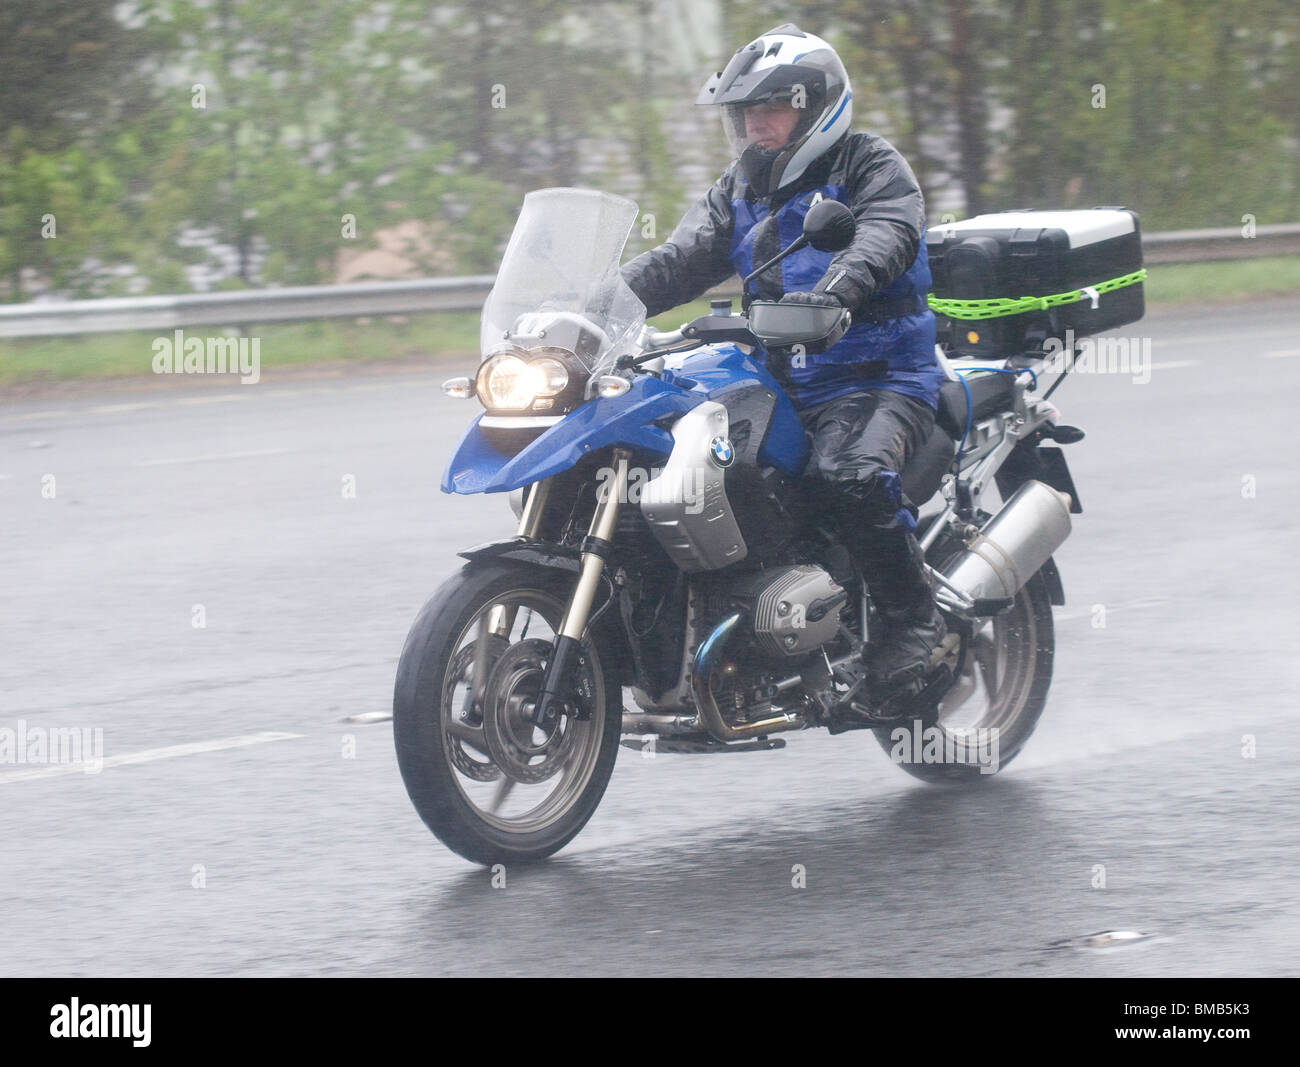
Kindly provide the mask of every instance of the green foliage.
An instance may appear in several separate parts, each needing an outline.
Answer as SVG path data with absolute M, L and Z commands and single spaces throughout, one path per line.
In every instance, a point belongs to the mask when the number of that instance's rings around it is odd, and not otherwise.
M 686 0 L 331 0 L 320 5 L 286 0 L 0 0 L 0 299 L 21 300 L 41 292 L 86 296 L 187 290 L 197 267 L 222 287 L 332 281 L 343 254 L 378 247 L 381 235 L 419 224 L 404 254 L 427 275 L 493 271 L 523 195 L 534 187 L 593 184 L 634 197 L 654 222 L 653 234 L 634 228 L 629 254 L 663 240 L 700 188 L 683 178 L 682 164 L 717 161 L 682 158 L 681 108 L 735 47 L 780 22 L 793 21 L 837 44 L 854 81 L 857 128 L 877 128 L 901 148 L 933 203 L 965 202 L 967 211 L 1121 202 L 1140 211 L 1147 230 L 1300 219 L 1300 6 L 1285 0 L 716 0 L 722 39 L 690 41 L 701 68 L 693 75 L 670 73 L 665 58 L 698 15 Z M 355 238 L 344 234 L 344 216 L 355 217 Z
M 1300 219 L 1300 5 L 1288 0 L 833 0 L 783 3 L 762 2 L 742 20 L 751 36 L 786 18 L 831 40 L 839 48 L 854 81 L 857 128 L 881 127 L 916 170 L 929 199 L 943 185 L 959 184 L 969 213 L 1018 207 L 1063 207 L 1122 203 L 1140 211 L 1146 230 L 1239 225 L 1246 213 L 1265 223 Z
M 1009 66 L 998 90 L 1001 102 L 1016 114 L 1005 152 L 1004 195 L 1019 205 L 1087 206 L 1096 203 L 1123 203 L 1140 211 L 1147 230 L 1238 225 L 1246 212 L 1271 222 L 1296 215 L 1295 147 L 1285 144 L 1286 126 L 1271 104 L 1282 75 L 1273 55 L 1287 40 L 1293 50 L 1298 27 L 1295 11 L 1240 0 L 1132 3 L 1128 0 L 1018 0 L 1011 8 Z
M 119 22 L 112 0 L 46 0 L 38 5 L 7 0 L 0 4 L 0 283 L 13 301 L 22 298 L 30 280 L 44 276 L 47 284 L 74 295 L 112 295 L 115 285 L 111 268 L 128 263 L 135 249 L 125 231 L 129 168 L 104 130 L 129 124 L 148 100 L 149 83 L 137 68 L 147 49 L 146 35 Z

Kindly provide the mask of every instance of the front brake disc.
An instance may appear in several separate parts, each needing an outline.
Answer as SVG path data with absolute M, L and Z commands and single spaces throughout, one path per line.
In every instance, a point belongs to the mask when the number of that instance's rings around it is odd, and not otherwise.
M 467 688 L 464 707 L 458 711 L 454 708 L 452 714 L 459 716 L 461 723 L 482 733 L 483 716 L 480 707 L 475 707 L 470 700 L 473 689 L 472 671 L 476 648 L 473 642 L 457 651 L 447 671 L 447 684 L 443 702 L 453 699 L 457 682 L 466 682 Z M 447 736 L 448 755 L 454 768 L 473 780 L 484 782 L 494 781 L 502 775 L 500 769 L 493 761 L 476 759 L 467 752 L 463 740 L 454 736 Z M 491 634 L 486 652 L 489 670 L 507 646 L 504 638 Z M 480 692 L 480 706 L 484 694 Z
M 533 725 L 530 715 L 540 693 L 552 647 L 550 641 L 531 639 L 511 645 L 497 660 L 488 679 L 484 701 L 484 735 L 494 763 L 509 777 L 518 782 L 528 784 L 540 782 L 556 774 L 564 765 L 574 746 L 576 721 L 571 715 L 557 715 L 553 722 L 544 726 Z

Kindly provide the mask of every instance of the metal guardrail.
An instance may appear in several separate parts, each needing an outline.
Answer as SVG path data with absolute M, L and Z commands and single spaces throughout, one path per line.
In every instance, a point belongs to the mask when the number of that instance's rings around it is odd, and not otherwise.
M 0 339 L 126 331 L 170 330 L 183 327 L 240 325 L 267 322 L 421 314 L 430 312 L 479 310 L 495 279 L 490 275 L 355 284 L 310 286 L 146 297 L 0 305 Z M 1254 238 L 1245 238 L 1238 228 L 1173 231 L 1143 235 L 1144 261 L 1148 264 L 1185 263 L 1279 255 L 1300 254 L 1300 223 L 1257 226 Z M 737 295 L 740 289 L 734 282 L 713 291 L 720 295 Z
M 295 321 L 335 317 L 385 316 L 476 309 L 482 305 L 494 281 L 494 275 L 471 276 L 357 284 L 309 286 L 146 297 L 27 303 L 0 307 L 0 338 L 28 337 L 140 330 L 169 330 L 182 327 L 239 325 L 262 322 Z
M 1240 228 L 1180 230 L 1153 233 L 1142 235 L 1144 264 L 1171 264 L 1300 254 L 1300 223 L 1256 225 L 1253 237 L 1246 238 Z

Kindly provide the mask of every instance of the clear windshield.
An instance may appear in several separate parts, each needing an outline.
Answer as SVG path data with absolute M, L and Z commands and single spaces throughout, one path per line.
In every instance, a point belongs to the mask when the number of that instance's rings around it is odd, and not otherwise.
M 645 317 L 645 308 L 618 273 L 624 246 L 639 210 L 634 202 L 617 196 L 588 190 L 563 188 L 535 191 L 527 194 L 482 316 L 481 341 L 484 358 L 504 347 L 541 347 L 579 334 L 582 343 L 572 345 L 584 364 L 595 373 L 623 354 L 632 351 Z

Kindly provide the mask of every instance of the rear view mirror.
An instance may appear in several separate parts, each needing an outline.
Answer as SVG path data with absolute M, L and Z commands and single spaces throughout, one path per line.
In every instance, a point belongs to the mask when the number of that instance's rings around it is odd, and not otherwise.
M 814 249 L 824 252 L 839 252 L 851 244 L 856 232 L 856 223 L 852 210 L 836 200 L 823 199 L 813 206 L 805 216 L 803 224 L 803 235 Z

